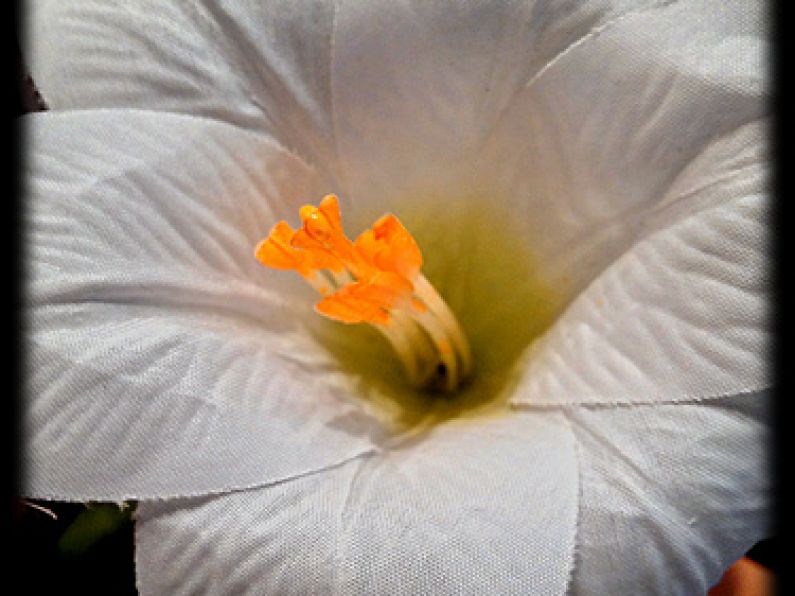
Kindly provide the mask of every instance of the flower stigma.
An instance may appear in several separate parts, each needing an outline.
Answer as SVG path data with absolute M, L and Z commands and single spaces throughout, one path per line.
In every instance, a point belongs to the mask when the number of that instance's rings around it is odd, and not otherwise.
M 295 231 L 284 220 L 277 223 L 255 249 L 255 257 L 264 265 L 272 268 L 296 271 L 322 297 L 315 307 L 316 312 L 330 319 L 347 324 L 368 324 L 382 334 L 400 360 L 409 382 L 413 387 L 452 393 L 471 379 L 474 366 L 469 343 L 451 309 L 422 272 L 423 256 L 416 241 L 395 215 L 386 213 L 352 242 L 344 233 L 338 199 L 330 193 L 317 206 L 305 205 L 298 211 L 303 225 Z

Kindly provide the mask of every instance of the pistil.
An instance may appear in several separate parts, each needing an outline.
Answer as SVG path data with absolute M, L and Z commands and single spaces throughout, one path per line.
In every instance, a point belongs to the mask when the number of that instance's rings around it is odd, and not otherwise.
M 303 226 L 294 232 L 286 222 L 278 222 L 255 250 L 255 257 L 267 267 L 296 270 L 322 297 L 314 309 L 326 317 L 348 324 L 365 323 L 374 326 L 391 344 L 413 386 L 452 392 L 472 375 L 473 363 L 468 343 L 452 311 L 421 272 L 422 254 L 412 236 L 394 215 L 388 214 L 380 218 L 353 242 L 344 235 L 338 201 L 335 195 L 326 195 L 318 207 L 306 205 L 299 212 Z

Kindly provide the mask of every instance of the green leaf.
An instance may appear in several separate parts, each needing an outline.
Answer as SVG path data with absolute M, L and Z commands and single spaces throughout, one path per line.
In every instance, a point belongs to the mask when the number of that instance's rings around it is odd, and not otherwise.
M 79 556 L 85 553 L 102 538 L 117 531 L 130 520 L 134 507 L 126 503 L 121 506 L 114 504 L 93 504 L 87 504 L 85 511 L 81 512 L 65 531 L 58 542 L 58 548 L 62 554 L 69 556 Z

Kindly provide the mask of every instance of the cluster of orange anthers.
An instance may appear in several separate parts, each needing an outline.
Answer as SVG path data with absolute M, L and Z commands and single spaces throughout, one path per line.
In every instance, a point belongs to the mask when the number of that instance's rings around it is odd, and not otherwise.
M 343 231 L 339 205 L 336 195 L 326 195 L 317 207 L 308 204 L 299 210 L 303 226 L 295 231 L 284 221 L 277 223 L 267 238 L 259 243 L 255 251 L 256 258 L 267 267 L 296 270 L 323 297 L 314 309 L 327 317 L 346 323 L 369 323 L 383 333 L 398 354 L 411 381 L 416 386 L 437 387 L 451 392 L 472 373 L 472 360 L 468 344 L 452 312 L 421 272 L 422 254 L 413 237 L 393 214 L 384 215 L 352 242 Z

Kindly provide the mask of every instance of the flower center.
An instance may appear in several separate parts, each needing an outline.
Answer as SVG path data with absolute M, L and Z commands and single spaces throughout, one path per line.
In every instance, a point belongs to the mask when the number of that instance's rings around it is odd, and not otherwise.
M 350 267 L 328 249 L 340 240 L 335 231 L 337 208 L 310 207 L 303 210 L 311 225 L 303 236 L 281 221 L 256 251 L 268 251 L 269 266 L 296 271 L 325 298 L 362 279 L 356 277 L 359 256 L 371 267 L 412 280 L 412 302 L 405 309 L 378 309 L 367 311 L 374 317 L 398 319 L 400 323 L 348 325 L 342 334 L 338 323 L 326 317 L 306 317 L 302 322 L 325 356 L 332 355 L 337 370 L 345 374 L 326 376 L 325 382 L 358 397 L 365 411 L 377 417 L 390 432 L 413 434 L 450 421 L 463 422 L 511 412 L 506 403 L 515 392 L 518 373 L 531 353 L 527 347 L 552 324 L 565 305 L 569 294 L 564 286 L 550 284 L 522 223 L 523 219 L 509 208 L 510 199 L 487 189 L 458 190 L 454 192 L 414 194 L 383 198 L 375 203 L 396 205 L 405 226 L 393 216 L 383 216 L 353 243 L 355 255 L 347 255 Z M 457 390 L 447 393 L 432 390 L 449 387 L 449 371 L 429 331 L 415 320 L 424 306 L 430 311 L 434 300 L 427 295 L 439 296 L 435 314 L 449 305 L 457 328 L 470 347 L 473 373 L 458 372 Z M 402 356 L 394 341 L 379 341 L 378 335 L 386 336 L 395 328 L 411 330 L 406 337 L 418 369 L 418 383 L 410 383 L 411 360 Z M 324 303 L 344 317 L 361 317 L 362 301 L 354 301 L 347 290 L 340 302 Z M 367 202 L 350 214 L 359 227 L 378 217 Z M 463 357 L 448 332 L 448 344 L 456 354 L 457 371 L 463 371 Z M 300 249 L 295 244 L 308 243 L 313 234 L 325 250 Z M 367 290 L 382 301 L 393 298 L 388 288 Z M 443 326 L 442 315 L 430 314 L 439 328 Z M 351 246 L 344 242 L 340 249 L 344 254 Z M 351 314 L 345 308 L 352 304 L 358 308 Z M 396 233 L 408 227 L 412 235 Z
M 254 255 L 261 263 L 272 268 L 296 270 L 323 298 L 314 306 L 317 312 L 331 319 L 348 324 L 370 324 L 386 338 L 400 359 L 410 383 L 417 388 L 436 389 L 449 393 L 459 388 L 473 374 L 473 362 L 469 344 L 453 312 L 422 273 L 423 257 L 417 243 L 398 218 L 391 214 L 384 215 L 352 242 L 343 231 L 339 204 L 335 195 L 326 195 L 317 207 L 306 204 L 299 212 L 303 227 L 295 231 L 284 221 L 277 223 L 266 238 L 257 245 Z

